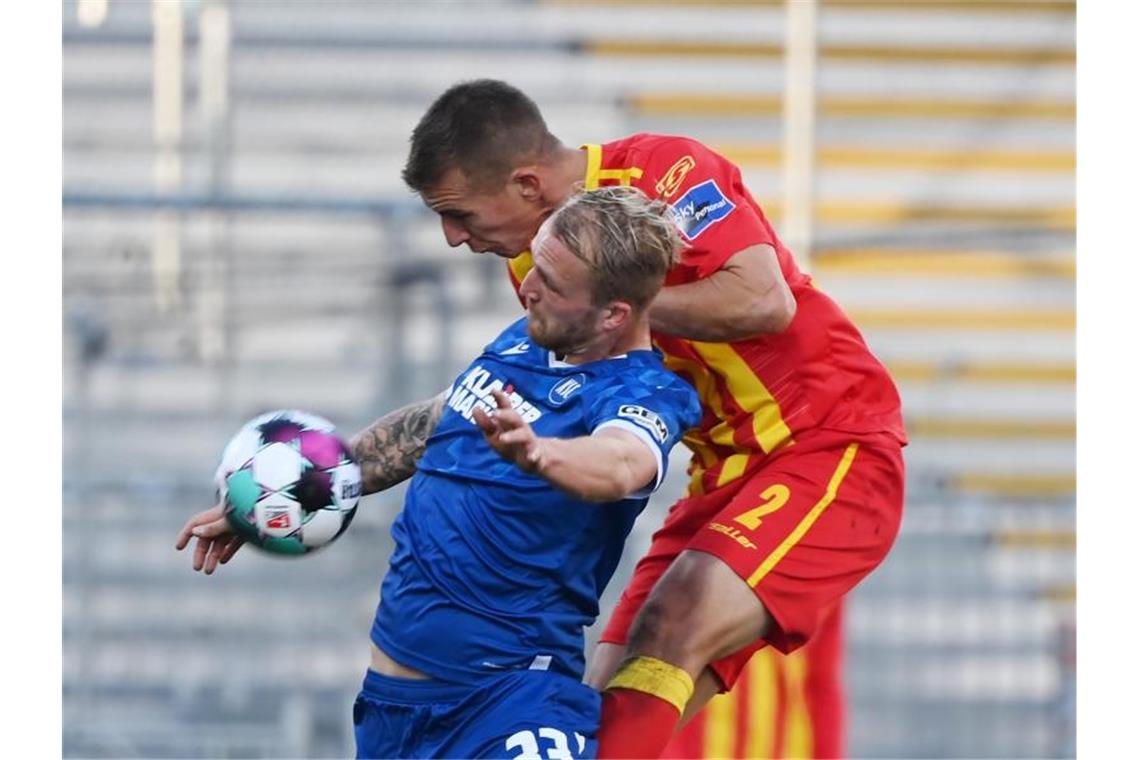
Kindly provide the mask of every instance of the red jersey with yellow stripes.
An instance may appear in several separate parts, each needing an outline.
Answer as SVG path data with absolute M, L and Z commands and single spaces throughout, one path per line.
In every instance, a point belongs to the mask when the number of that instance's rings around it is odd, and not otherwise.
M 794 319 L 785 331 L 729 343 L 700 342 L 663 334 L 653 335 L 670 368 L 690 381 L 699 392 L 704 414 L 701 423 L 684 440 L 694 452 L 689 494 L 705 493 L 732 482 L 760 466 L 772 453 L 795 444 L 798 438 L 811 432 L 830 431 L 847 440 L 886 435 L 906 444 L 899 395 L 885 368 L 871 353 L 857 329 L 833 300 L 814 286 L 779 239 L 741 179 L 739 167 L 700 143 L 687 137 L 639 134 L 602 145 L 587 145 L 588 164 L 585 190 L 611 185 L 631 185 L 668 202 L 687 245 L 665 284 L 678 285 L 709 277 L 739 251 L 755 245 L 771 245 L 797 306 Z M 516 289 L 533 264 L 528 252 L 510 261 L 510 273 Z

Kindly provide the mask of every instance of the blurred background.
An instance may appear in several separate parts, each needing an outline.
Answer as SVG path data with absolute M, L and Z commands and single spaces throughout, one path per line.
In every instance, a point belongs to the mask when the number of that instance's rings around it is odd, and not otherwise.
M 1075 4 L 1070 2 L 640 2 L 633 1 L 357 2 L 286 0 L 66 0 L 63 4 L 63 304 L 64 308 L 63 755 L 69 757 L 334 757 L 352 754 L 350 707 L 367 663 L 367 636 L 401 495 L 397 490 L 365 499 L 349 534 L 326 552 L 288 561 L 245 550 L 214 578 L 196 575 L 172 542 L 189 514 L 212 505 L 212 474 L 223 445 L 248 417 L 283 406 L 329 416 L 347 436 L 394 406 L 438 392 L 518 310 L 500 260 L 446 248 L 436 221 L 398 179 L 411 129 L 432 99 L 458 79 L 504 78 L 534 97 L 563 143 L 603 142 L 640 131 L 688 134 L 739 162 L 752 191 L 815 280 L 844 306 L 901 386 L 910 437 L 907 511 L 897 544 L 885 564 L 854 592 L 846 611 L 847 748 L 852 757 L 1072 757 L 1075 753 L 1074 490 Z M 666 509 L 684 485 L 684 451 L 677 451 L 669 480 L 640 521 L 604 605 L 603 618 Z

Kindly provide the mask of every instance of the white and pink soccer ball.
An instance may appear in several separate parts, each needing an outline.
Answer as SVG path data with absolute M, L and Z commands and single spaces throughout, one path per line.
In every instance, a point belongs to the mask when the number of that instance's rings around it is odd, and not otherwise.
M 348 447 L 337 434 L 332 423 L 321 417 L 297 410 L 280 410 L 264 414 L 245 424 L 226 446 L 215 475 L 219 500 L 233 529 L 256 546 L 273 553 L 294 555 L 307 553 L 331 543 L 347 529 L 354 515 L 362 490 L 361 471 Z

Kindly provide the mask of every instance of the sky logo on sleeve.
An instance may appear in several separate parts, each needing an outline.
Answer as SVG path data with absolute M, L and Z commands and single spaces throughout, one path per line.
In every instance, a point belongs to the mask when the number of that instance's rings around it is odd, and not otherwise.
M 735 209 L 735 205 L 725 196 L 713 178 L 691 188 L 673 204 L 671 208 L 676 226 L 690 241 L 695 239 L 712 225 L 726 217 Z

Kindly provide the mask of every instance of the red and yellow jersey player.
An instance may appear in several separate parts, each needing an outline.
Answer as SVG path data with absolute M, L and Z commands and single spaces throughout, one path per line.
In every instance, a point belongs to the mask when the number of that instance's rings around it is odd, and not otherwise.
M 552 136 L 533 101 L 506 83 L 482 80 L 455 85 L 436 100 L 416 127 L 403 178 L 440 217 L 447 243 L 506 257 L 516 286 L 533 266 L 526 244 L 543 219 L 576 190 L 628 184 L 669 203 L 687 246 L 649 311 L 654 342 L 665 354 L 667 366 L 693 384 L 701 399 L 703 419 L 684 439 L 692 454 L 687 492 L 672 508 L 626 587 L 592 657 L 586 681 L 603 691 L 599 746 L 600 757 L 659 757 L 678 726 L 718 692 L 732 689 L 753 653 L 767 646 L 785 655 L 797 651 L 819 632 L 821 622 L 850 589 L 882 562 L 897 535 L 903 507 L 905 433 L 897 388 L 843 310 L 802 272 L 747 189 L 736 166 L 693 138 L 642 133 L 608 143 L 571 148 Z

